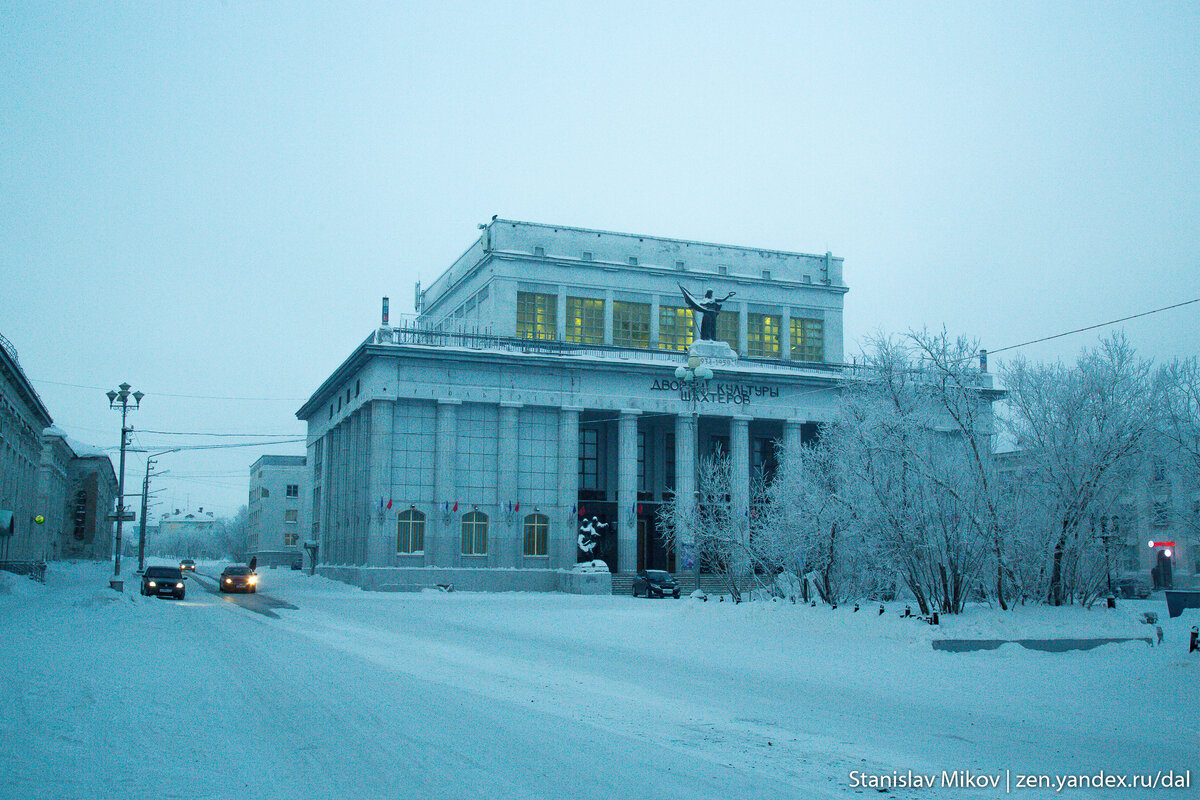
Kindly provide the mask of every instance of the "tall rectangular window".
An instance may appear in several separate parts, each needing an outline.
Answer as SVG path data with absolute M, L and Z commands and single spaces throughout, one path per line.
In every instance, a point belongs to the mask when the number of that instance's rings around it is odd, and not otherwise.
M 398 514 L 397 541 L 397 553 L 404 554 L 422 553 L 424 549 L 425 527 L 426 519 L 424 513 L 411 508 Z
M 285 511 L 285 523 L 289 523 L 293 524 L 298 523 L 298 510 L 294 509 L 289 509 Z
M 548 537 L 549 519 L 547 515 L 536 513 L 525 516 L 524 524 L 524 556 L 544 556 L 548 554 Z
M 517 292 L 517 319 L 516 332 L 518 338 L 541 340 L 554 340 L 557 335 L 557 324 L 556 320 L 557 302 L 555 295 L 527 292 Z
M 739 317 L 735 310 L 734 311 L 720 313 L 717 318 L 716 331 L 716 336 L 717 340 L 726 342 L 735 352 L 739 352 Z
M 462 517 L 462 555 L 487 555 L 488 516 L 481 512 L 472 511 Z
M 565 326 L 565 337 L 567 341 L 584 344 L 604 344 L 604 300 L 574 297 L 567 297 L 567 306 Z
M 650 341 L 650 304 L 616 301 L 613 305 L 613 345 L 642 348 L 648 348 Z
M 286 498 L 298 498 L 298 494 L 299 486 L 290 484 L 286 486 Z
M 795 360 L 817 362 L 824 362 L 823 320 L 807 318 L 792 318 L 790 322 L 791 346 L 791 358 Z
M 757 314 L 748 314 L 747 345 L 747 353 L 748 357 L 771 358 L 778 358 L 780 354 L 780 325 L 781 319 L 780 315 Z
M 599 443 L 598 430 L 593 428 L 580 428 L 579 433 L 579 489 L 598 490 L 599 461 L 598 457 Z
M 646 437 L 645 432 L 639 431 L 637 435 L 637 466 L 638 492 L 646 492 Z
M 691 309 L 684 308 L 660 306 L 659 319 L 659 348 L 664 350 L 681 351 L 686 351 L 692 342 L 693 336 L 693 318 Z
M 676 482 L 676 469 L 675 438 L 674 434 L 666 434 L 664 442 L 664 490 L 669 491 L 674 491 Z

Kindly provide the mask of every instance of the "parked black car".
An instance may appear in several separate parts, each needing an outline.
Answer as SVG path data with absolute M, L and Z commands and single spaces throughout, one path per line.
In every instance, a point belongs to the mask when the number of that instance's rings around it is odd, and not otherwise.
M 634 577 L 632 583 L 632 593 L 635 598 L 641 593 L 648 597 L 664 597 L 669 595 L 677 599 L 680 597 L 680 586 L 668 572 L 657 570 L 642 570 Z
M 142 577 L 141 588 L 141 595 L 146 596 L 173 597 L 177 599 L 184 599 L 186 591 L 183 574 L 179 568 L 160 566 L 147 567 Z
M 255 593 L 258 580 L 256 572 L 250 566 L 236 565 L 229 565 L 222 572 L 219 581 L 219 587 L 221 592 L 244 592 Z

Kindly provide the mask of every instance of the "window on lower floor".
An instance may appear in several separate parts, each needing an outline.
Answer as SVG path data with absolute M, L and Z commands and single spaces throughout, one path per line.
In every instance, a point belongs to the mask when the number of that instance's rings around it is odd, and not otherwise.
M 650 340 L 650 304 L 616 301 L 613 305 L 613 345 L 642 348 L 648 348 Z
M 299 489 L 299 485 L 286 485 L 286 498 L 298 498 Z
M 566 306 L 565 337 L 567 341 L 584 344 L 604 344 L 604 300 L 574 297 L 566 297 Z
M 540 513 L 535 513 L 526 516 L 524 520 L 524 555 L 529 556 L 545 556 L 548 552 L 548 536 L 549 520 L 548 516 Z
M 764 314 L 749 314 L 747 318 L 747 353 L 748 357 L 771 358 L 778 358 L 780 354 L 780 316 Z
M 790 354 L 792 359 L 801 361 L 824 362 L 823 331 L 823 321 L 819 319 L 803 318 L 791 318 L 790 323 Z
M 486 555 L 487 549 L 488 517 L 481 512 L 473 511 L 462 516 L 462 555 Z
M 398 517 L 397 546 L 397 552 L 401 554 L 409 554 L 422 553 L 424 549 L 425 523 L 426 519 L 424 513 L 411 508 L 400 513 Z
M 295 531 L 287 531 L 284 535 L 284 546 L 295 546 L 298 541 L 298 533 Z
M 557 298 L 553 295 L 528 292 L 517 292 L 517 303 L 516 333 L 518 338 L 541 340 L 554 340 L 557 336 L 556 314 L 557 310 Z
M 298 510 L 294 509 L 285 510 L 285 523 L 291 523 L 293 524 L 298 523 Z

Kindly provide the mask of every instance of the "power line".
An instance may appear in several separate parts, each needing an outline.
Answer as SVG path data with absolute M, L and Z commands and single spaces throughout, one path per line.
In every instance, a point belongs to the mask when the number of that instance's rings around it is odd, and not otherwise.
M 165 435 L 219 437 L 241 437 L 248 438 L 252 437 L 265 438 L 293 437 L 297 435 L 295 432 L 284 434 L 235 433 L 186 432 L 176 431 L 166 431 L 143 429 L 138 429 L 142 433 Z
M 989 355 L 1067 336 L 1077 333 L 1084 332 L 1173 309 L 1195 303 L 1200 302 L 1200 297 L 1155 309 L 1131 315 L 1114 320 L 1100 323 L 1033 340 L 988 351 Z

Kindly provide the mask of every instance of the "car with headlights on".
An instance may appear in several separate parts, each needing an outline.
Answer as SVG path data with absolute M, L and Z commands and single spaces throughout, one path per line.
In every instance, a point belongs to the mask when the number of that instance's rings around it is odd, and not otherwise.
M 654 597 L 665 597 L 669 595 L 676 599 L 680 598 L 680 586 L 668 572 L 659 570 L 642 570 L 632 579 L 632 591 L 634 598 L 643 593 L 647 598 Z
M 194 559 L 183 559 L 180 563 L 179 567 L 181 571 L 188 571 L 195 572 L 196 566 Z
M 219 587 L 221 592 L 241 592 L 256 593 L 258 578 L 256 573 L 251 567 L 242 565 L 229 565 L 222 571 L 219 581 Z
M 179 568 L 162 566 L 151 566 L 146 569 L 142 576 L 141 587 L 141 595 L 146 596 L 171 597 L 177 599 L 184 599 L 186 592 L 183 574 Z

